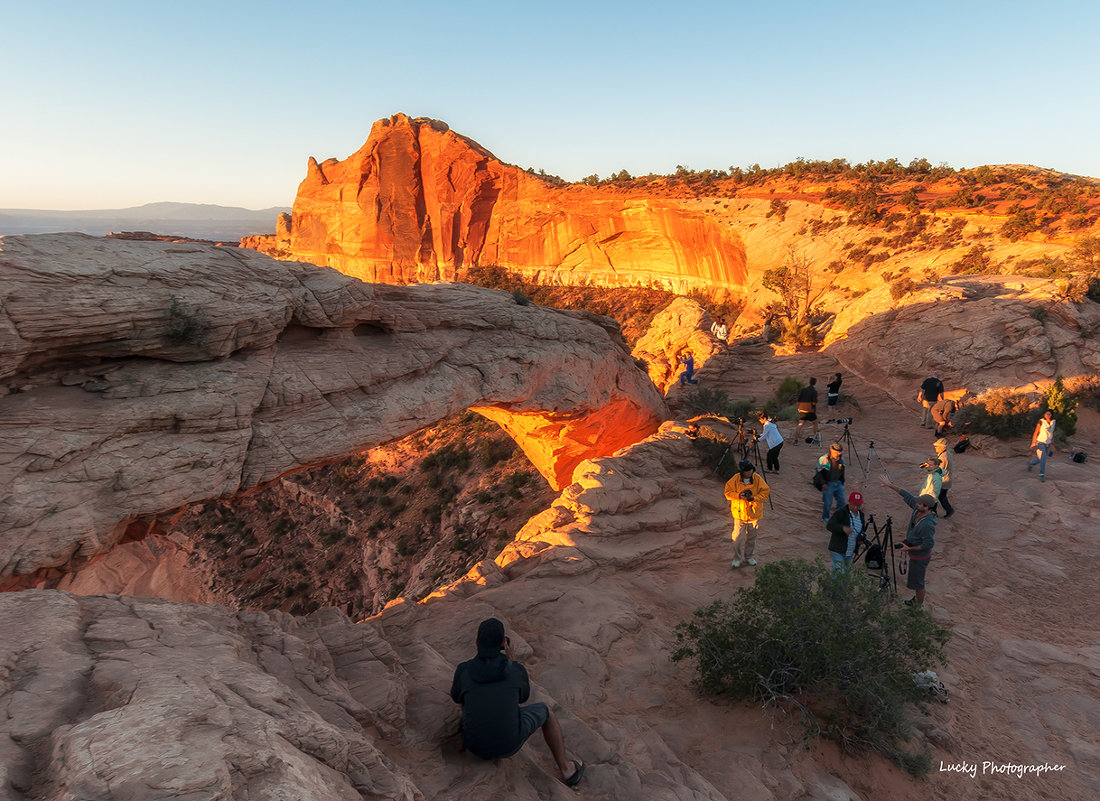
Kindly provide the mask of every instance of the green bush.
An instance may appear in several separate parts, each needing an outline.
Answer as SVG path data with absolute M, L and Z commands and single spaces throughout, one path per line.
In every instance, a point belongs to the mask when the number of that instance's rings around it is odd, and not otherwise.
M 906 716 L 910 704 L 924 712 L 929 690 L 916 685 L 914 674 L 944 663 L 943 646 L 951 635 L 925 612 L 900 606 L 893 594 L 880 590 L 878 580 L 856 569 L 838 573 L 819 561 L 783 560 L 759 568 L 754 586 L 739 589 L 732 602 L 719 601 L 696 611 L 693 618 L 676 627 L 678 646 L 671 657 L 675 663 L 690 658 L 696 667 L 696 685 L 706 694 L 737 700 L 751 700 L 801 713 L 808 738 L 819 734 L 850 748 L 870 748 L 891 756 L 909 770 L 919 771 L 930 763 L 919 754 L 906 753 L 900 745 L 912 735 Z
M 168 314 L 169 319 L 167 333 L 169 339 L 174 342 L 199 346 L 203 344 L 205 340 L 204 326 L 201 318 L 197 311 L 181 302 L 174 294 L 170 299 Z
M 714 429 L 708 426 L 701 426 L 698 434 L 692 442 L 698 452 L 702 465 L 713 472 L 723 483 L 729 480 L 737 471 L 737 465 L 740 459 L 740 455 L 730 448 L 730 441 Z
M 1057 424 L 1055 432 L 1062 439 L 1073 435 L 1076 430 L 1078 398 L 1066 389 L 1062 377 L 1058 376 L 1054 382 L 1046 391 L 1040 406 L 1040 412 L 1051 411 Z
M 787 376 L 782 380 L 773 397 L 764 403 L 763 411 L 772 418 L 779 420 L 794 420 L 797 416 L 796 399 L 803 385 L 799 380 L 793 377 Z
M 968 425 L 972 432 L 992 435 L 1001 439 L 1014 439 L 1030 433 L 1041 414 L 1030 396 L 1003 388 L 996 388 L 987 391 L 961 407 L 954 421 L 957 426 Z

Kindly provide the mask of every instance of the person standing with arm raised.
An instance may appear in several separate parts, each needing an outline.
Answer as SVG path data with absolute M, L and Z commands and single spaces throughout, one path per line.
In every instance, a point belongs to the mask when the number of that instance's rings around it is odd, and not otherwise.
M 915 597 L 909 600 L 905 604 L 922 608 L 925 600 L 925 577 L 934 546 L 935 529 L 937 518 L 932 509 L 936 501 L 933 497 L 926 495 L 915 497 L 905 490 L 891 483 L 888 477 L 883 475 L 880 480 L 883 485 L 898 493 L 913 511 L 908 526 L 905 539 L 894 548 L 907 551 L 910 562 L 907 577 L 907 587 L 915 592 Z

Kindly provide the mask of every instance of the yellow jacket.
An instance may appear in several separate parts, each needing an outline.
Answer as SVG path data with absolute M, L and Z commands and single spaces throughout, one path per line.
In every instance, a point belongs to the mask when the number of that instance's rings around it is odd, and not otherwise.
M 760 474 L 753 471 L 751 483 L 743 484 L 740 473 L 734 475 L 725 485 L 725 497 L 731 501 L 731 510 L 733 517 L 745 521 L 757 521 L 762 517 L 763 503 L 767 500 L 770 493 L 770 489 Z M 746 489 L 750 489 L 753 494 L 754 501 L 746 501 L 740 498 L 739 493 Z

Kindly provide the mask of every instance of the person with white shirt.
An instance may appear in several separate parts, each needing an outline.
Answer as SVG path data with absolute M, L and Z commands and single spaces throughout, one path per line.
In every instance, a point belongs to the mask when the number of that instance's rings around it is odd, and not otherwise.
M 1030 448 L 1035 451 L 1035 458 L 1028 461 L 1028 468 L 1029 472 L 1037 463 L 1039 466 L 1039 478 L 1041 482 L 1045 482 L 1045 470 L 1048 453 L 1054 450 L 1053 443 L 1056 423 L 1052 411 L 1047 410 L 1037 424 L 1032 439 Z

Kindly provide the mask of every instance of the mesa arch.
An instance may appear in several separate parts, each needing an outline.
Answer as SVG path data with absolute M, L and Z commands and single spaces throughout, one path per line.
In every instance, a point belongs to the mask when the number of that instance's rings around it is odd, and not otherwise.
M 370 285 L 312 264 L 281 262 L 251 251 L 184 243 L 136 242 L 58 234 L 0 238 L 0 586 L 27 586 L 46 570 L 76 566 L 125 540 L 144 536 L 156 522 L 197 501 L 236 495 L 306 466 L 322 463 L 398 438 L 466 408 L 478 409 L 508 430 L 555 489 L 569 484 L 576 464 L 638 441 L 654 431 L 668 412 L 645 372 L 635 365 L 615 324 L 600 316 L 518 304 L 506 293 L 458 284 Z

